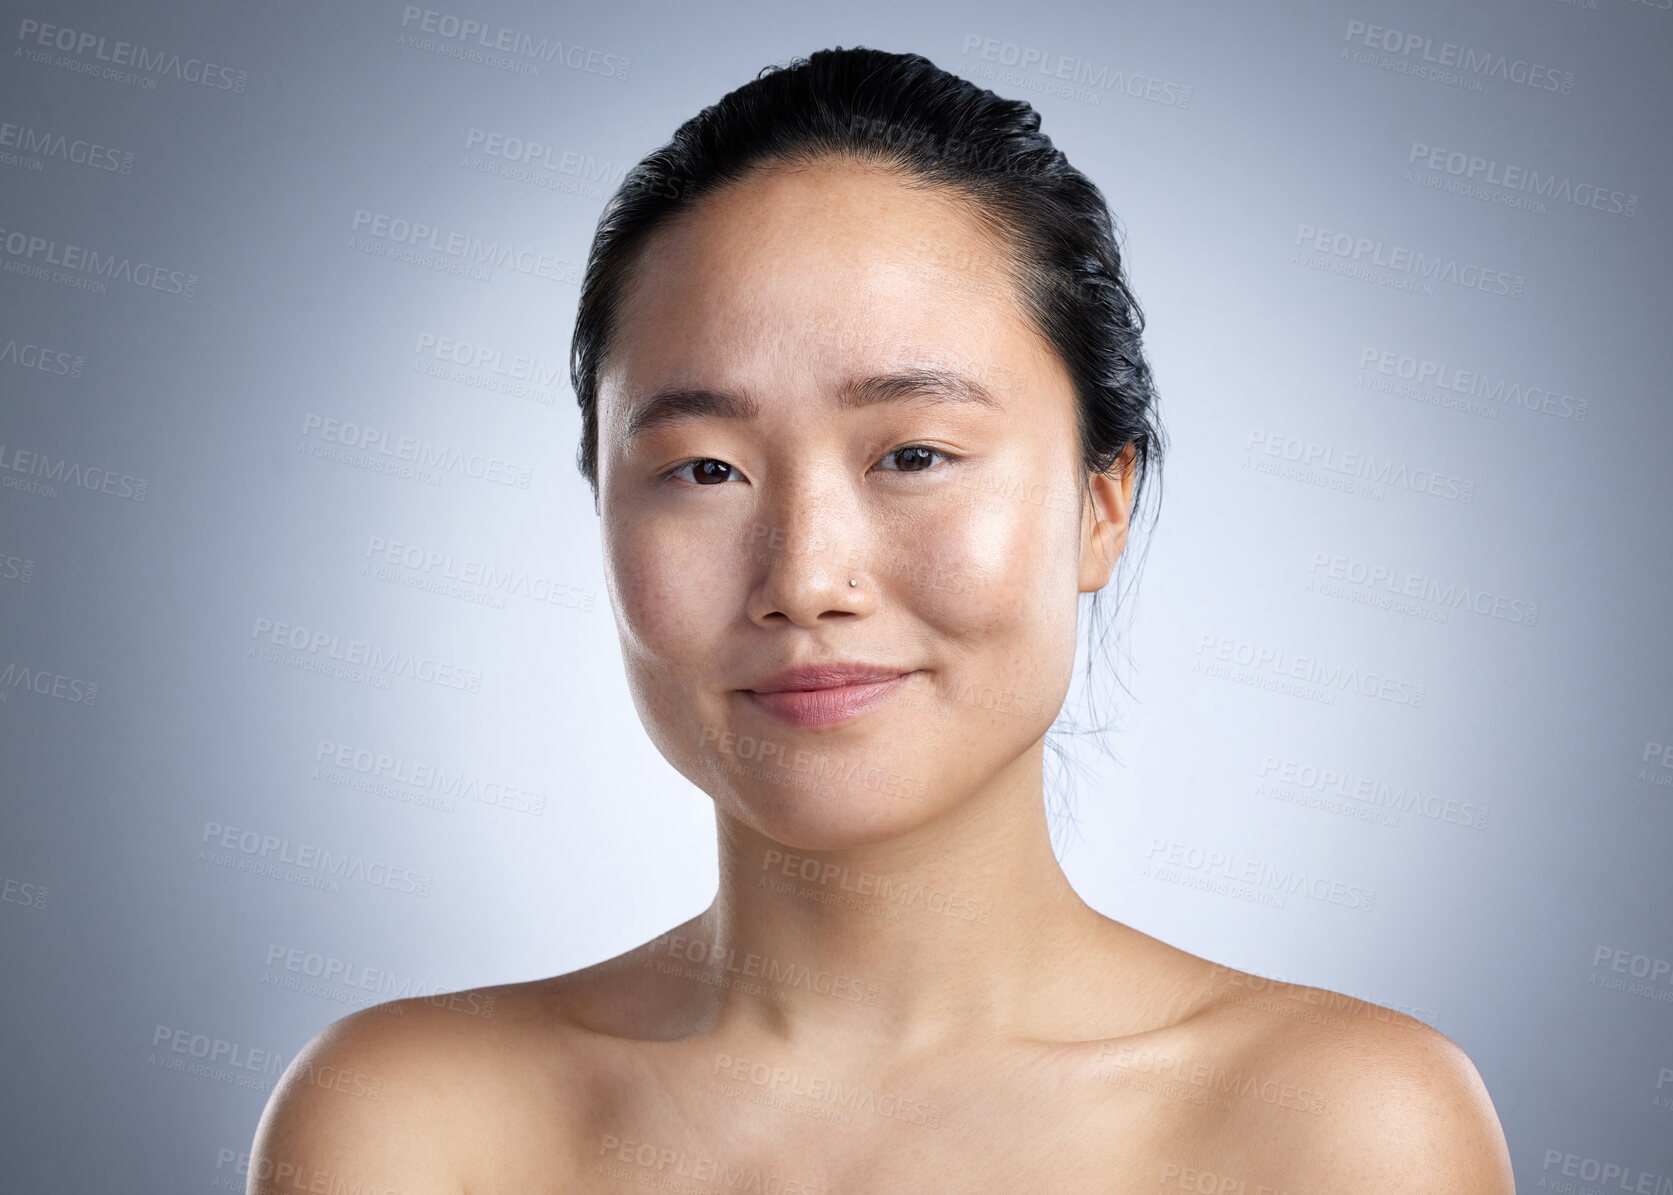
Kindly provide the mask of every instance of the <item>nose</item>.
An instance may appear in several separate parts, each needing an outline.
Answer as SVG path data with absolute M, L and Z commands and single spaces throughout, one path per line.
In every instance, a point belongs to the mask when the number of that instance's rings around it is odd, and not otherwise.
M 748 601 L 748 616 L 756 625 L 815 627 L 871 614 L 876 608 L 879 594 L 864 569 L 863 520 L 858 504 L 823 486 L 820 492 L 804 491 L 791 500 L 761 510 L 747 537 L 750 545 L 748 565 L 756 577 Z

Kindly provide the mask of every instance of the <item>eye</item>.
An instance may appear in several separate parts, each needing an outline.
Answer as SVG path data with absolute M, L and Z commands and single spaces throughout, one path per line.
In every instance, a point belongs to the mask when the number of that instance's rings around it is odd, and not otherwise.
M 878 466 L 885 471 L 922 472 L 934 467 L 933 457 L 939 457 L 949 461 L 953 458 L 947 453 L 925 445 L 910 445 L 892 450 L 884 455 Z M 896 465 L 888 466 L 881 462 L 894 461 Z
M 680 464 L 666 476 L 673 477 L 683 477 L 688 469 L 692 471 L 689 480 L 699 485 L 714 485 L 726 482 L 737 472 L 735 468 L 721 461 L 710 458 L 700 458 Z

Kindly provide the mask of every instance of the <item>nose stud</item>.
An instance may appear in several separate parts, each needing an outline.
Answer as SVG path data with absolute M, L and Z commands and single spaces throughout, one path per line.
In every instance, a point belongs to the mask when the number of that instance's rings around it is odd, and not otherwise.
M 857 580 L 850 578 L 849 583 L 850 587 L 857 587 Z

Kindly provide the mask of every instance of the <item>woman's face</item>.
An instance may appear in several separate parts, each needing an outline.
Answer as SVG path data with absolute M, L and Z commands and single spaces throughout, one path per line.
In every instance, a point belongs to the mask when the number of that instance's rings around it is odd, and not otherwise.
M 1087 499 L 1070 381 L 1058 358 L 1025 322 L 996 246 L 979 229 L 963 199 L 906 184 L 881 169 L 831 161 L 801 169 L 774 168 L 718 193 L 650 238 L 625 291 L 614 346 L 599 375 L 599 485 L 607 580 L 637 710 L 660 752 L 723 810 L 777 842 L 805 850 L 838 849 L 898 836 L 997 786 L 1038 793 L 1038 744 L 1066 696 L 1074 661 L 1078 593 L 1102 586 L 1125 540 L 1130 487 L 1100 476 Z M 765 696 L 786 670 L 831 663 L 874 665 L 896 679 L 814 696 Z

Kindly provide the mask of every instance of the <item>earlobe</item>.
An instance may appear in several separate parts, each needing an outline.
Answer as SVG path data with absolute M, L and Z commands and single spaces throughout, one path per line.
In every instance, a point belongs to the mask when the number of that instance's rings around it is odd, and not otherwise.
M 1096 592 L 1108 583 L 1116 562 L 1126 546 L 1134 481 L 1132 466 L 1134 451 L 1130 444 L 1109 472 L 1091 475 L 1088 482 L 1089 500 L 1083 525 L 1079 592 Z
M 1117 524 L 1101 519 L 1092 525 L 1083 542 L 1079 591 L 1094 592 L 1103 588 L 1108 582 L 1126 541 L 1126 523 Z

